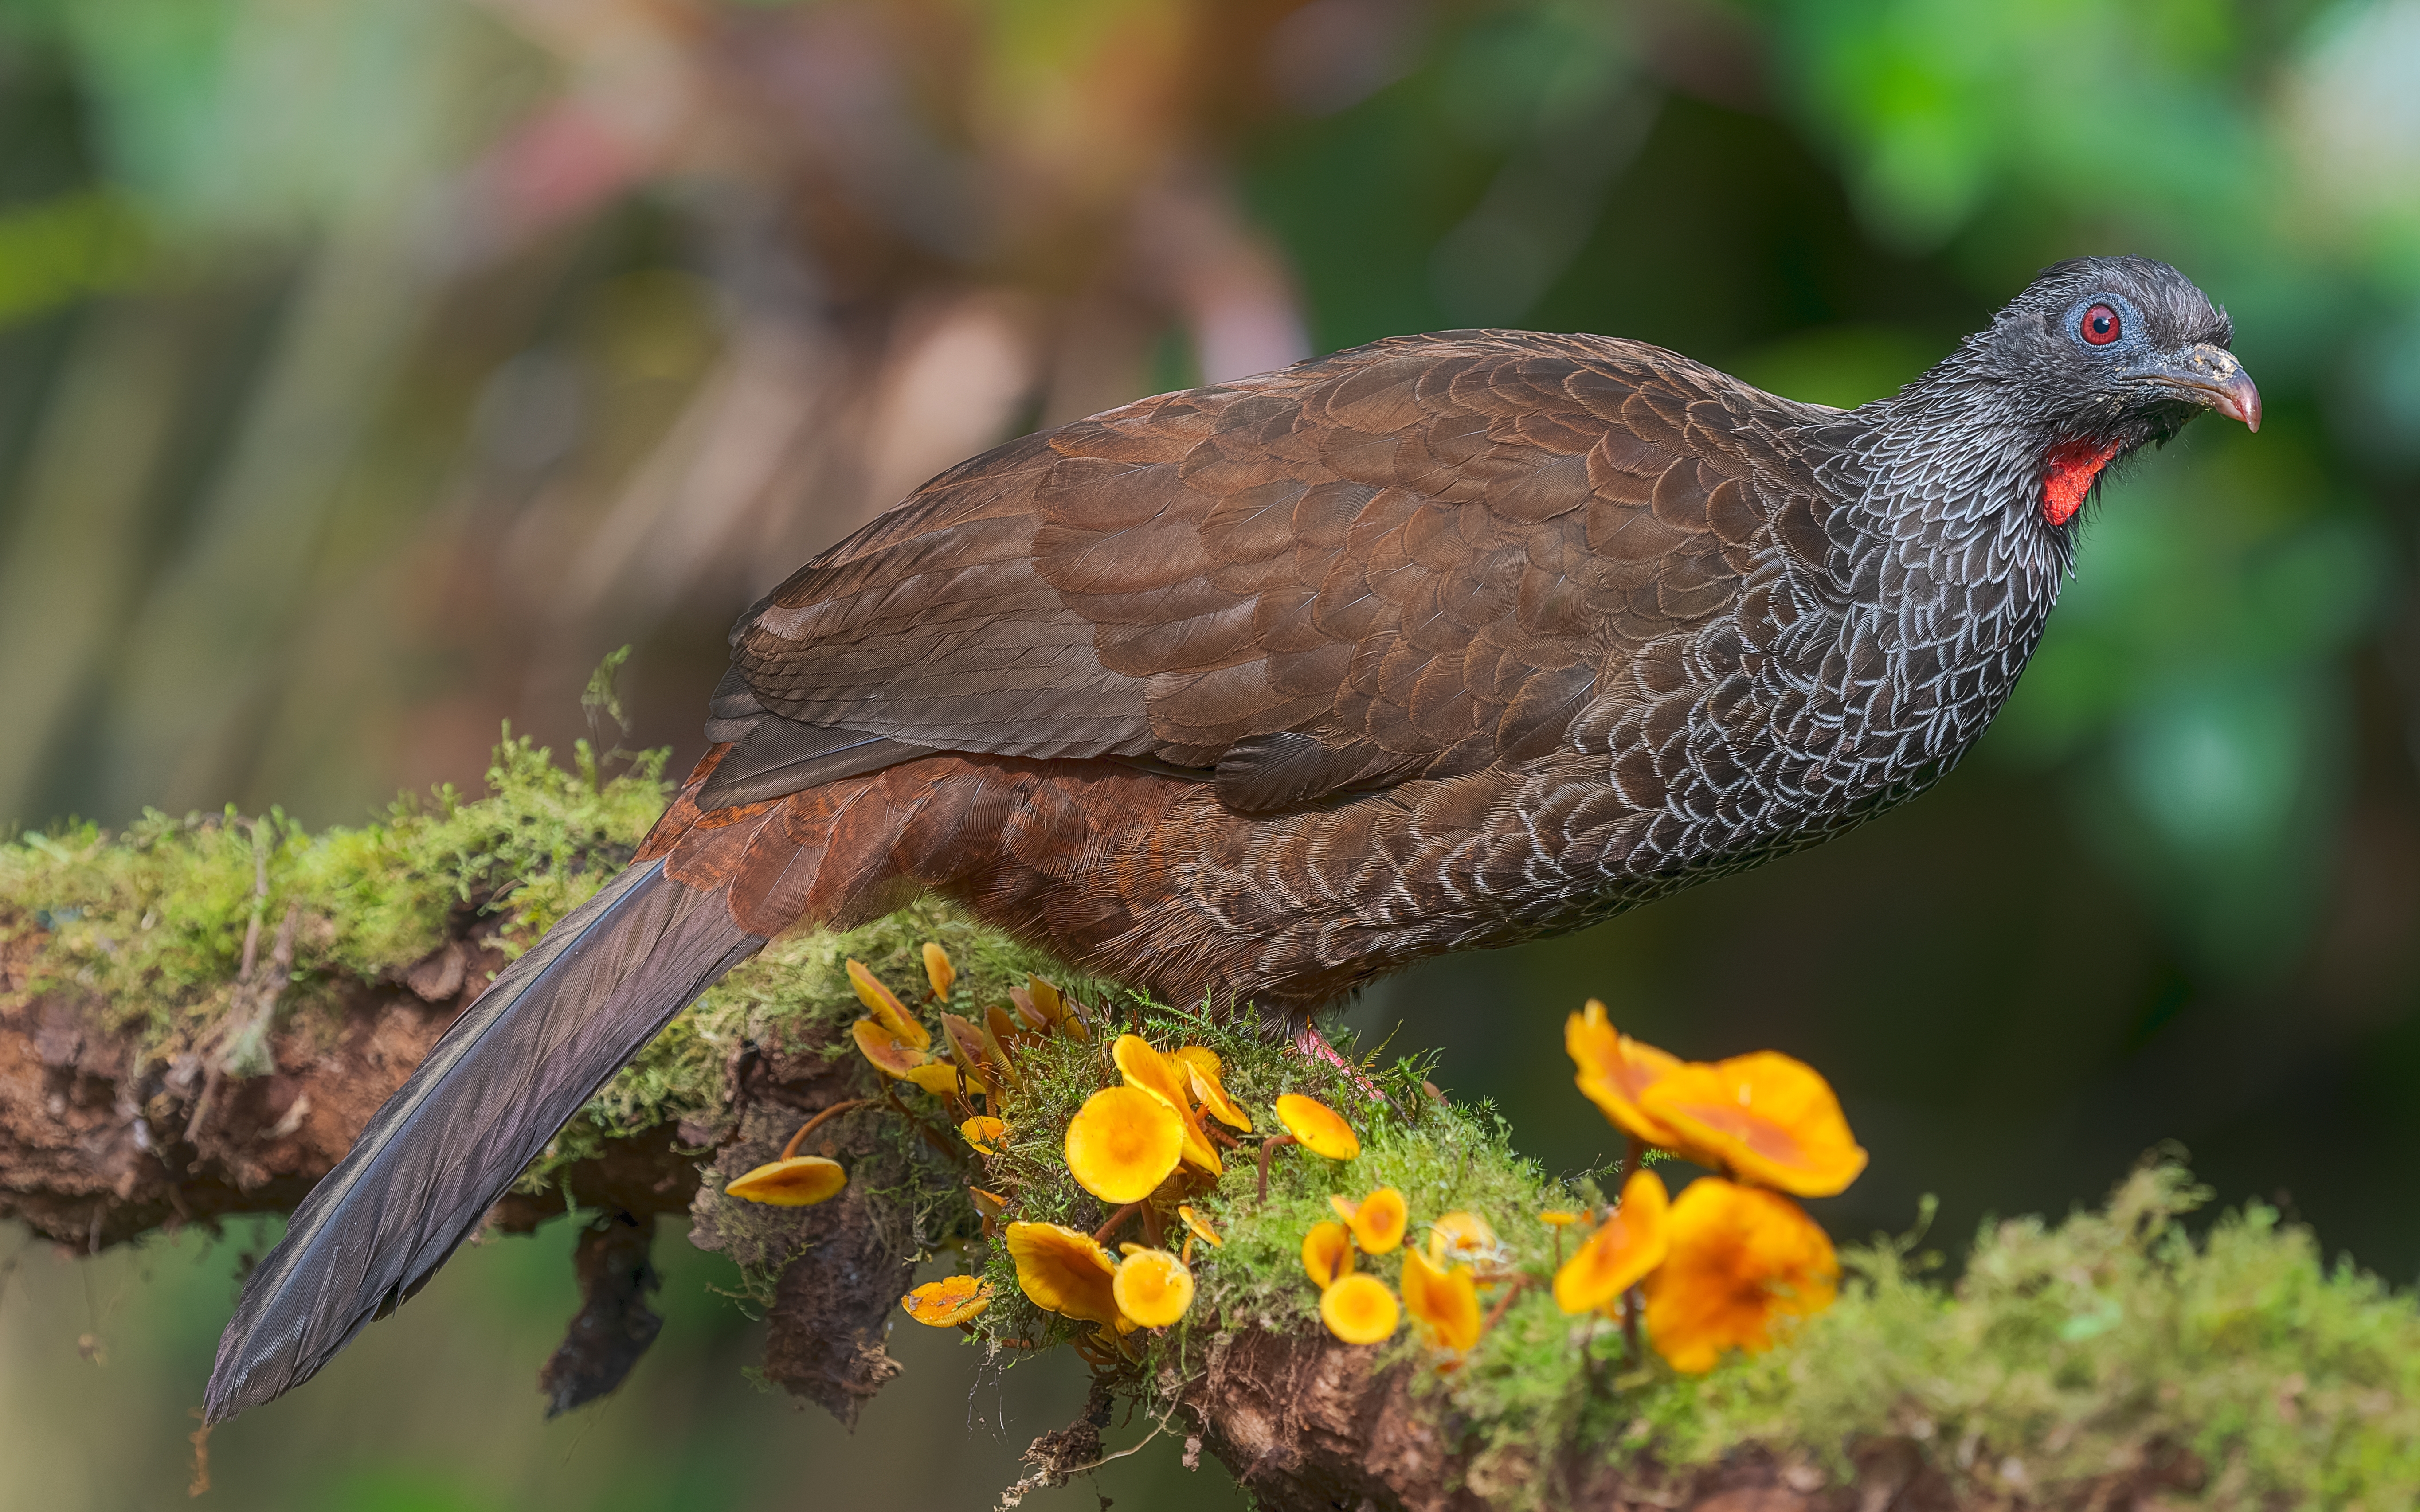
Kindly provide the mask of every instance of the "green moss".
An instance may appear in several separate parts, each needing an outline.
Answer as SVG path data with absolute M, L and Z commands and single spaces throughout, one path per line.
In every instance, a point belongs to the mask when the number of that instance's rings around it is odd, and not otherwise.
M 828 1056 L 856 1055 L 846 1026 L 866 1014 L 846 978 L 845 962 L 859 959 L 910 1003 L 925 980 L 920 948 L 926 941 L 940 941 L 958 971 L 949 1006 L 953 1011 L 980 1017 L 984 1005 L 1004 1002 L 1011 987 L 1022 987 L 1032 972 L 1060 973 L 1050 959 L 966 919 L 945 903 L 929 898 L 851 932 L 811 930 L 776 941 L 704 995 L 587 1104 L 523 1177 L 524 1189 L 541 1187 L 553 1169 L 596 1152 L 604 1141 L 672 1124 L 715 1129 L 730 1117 L 725 1066 L 742 1042 L 774 1044 L 794 1051 L 818 1046 Z M 952 1179 L 945 1197 L 964 1209 L 967 1198 Z M 939 1004 L 919 1009 L 932 1024 Z M 942 1194 L 923 1194 L 925 1204 L 944 1200 Z
M 661 750 L 608 779 L 581 743 L 575 772 L 553 765 L 550 752 L 507 731 L 487 776 L 488 795 L 468 800 L 450 786 L 397 798 L 381 822 L 310 834 L 277 811 L 248 819 L 230 810 L 174 818 L 152 810 L 120 834 L 76 823 L 0 844 L 0 941 L 45 932 L 28 989 L 75 991 L 112 1031 L 132 1031 L 153 1048 L 180 1034 L 189 1037 L 225 1006 L 251 921 L 263 921 L 262 951 L 289 909 L 299 909 L 288 1011 L 310 1013 L 345 977 L 374 980 L 399 972 L 442 944 L 450 912 L 489 918 L 508 950 L 517 950 L 617 870 L 664 805 Z
M 701 1134 L 728 1127 L 728 1064 L 742 1041 L 853 1057 L 845 1026 L 862 1013 L 843 967 L 856 957 L 912 999 L 924 939 L 941 940 L 960 970 L 950 1007 L 972 1018 L 1038 970 L 1094 1007 L 1095 1037 L 1027 1045 L 1001 1110 L 1012 1131 L 980 1180 L 1011 1196 L 1015 1216 L 1094 1229 L 1108 1214 L 1065 1169 L 1063 1130 L 1083 1099 L 1117 1079 L 1107 1047 L 1129 1026 L 1164 1047 L 1205 1043 L 1223 1058 L 1226 1085 L 1265 1132 L 1279 1093 L 1306 1091 L 1348 1116 L 1364 1145 L 1350 1164 L 1282 1149 L 1263 1203 L 1249 1142 L 1195 1198 L 1228 1242 L 1195 1253 L 1198 1303 L 1177 1328 L 1140 1336 L 1120 1388 L 1149 1401 L 1171 1364 L 1179 1380 L 1212 1328 L 1317 1329 L 1316 1296 L 1299 1268 L 1299 1240 L 1336 1196 L 1397 1186 L 1420 1227 L 1457 1208 L 1486 1217 L 1529 1286 L 1455 1369 L 1415 1378 L 1477 1487 L 1509 1505 L 1540 1494 L 1531 1468 L 1571 1450 L 1680 1465 L 1712 1462 L 1750 1443 L 1839 1468 L 1857 1439 L 1901 1434 L 1978 1491 L 2042 1500 L 2178 1445 L 2207 1466 L 2210 1504 L 2408 1504 L 2420 1498 L 2420 1305 L 2349 1267 L 2324 1265 L 2314 1238 L 2257 1205 L 2222 1217 L 2196 1240 L 2182 1221 L 2206 1197 L 2174 1164 L 2145 1165 L 2099 1211 L 1986 1227 L 1954 1285 L 1893 1242 L 1849 1249 L 1840 1301 L 1776 1350 L 1691 1379 L 1627 1355 L 1615 1330 L 1559 1313 L 1544 1290 L 1559 1251 L 1538 1211 L 1602 1200 L 1590 1181 L 1558 1182 L 1519 1153 L 1490 1108 L 1440 1106 L 1421 1091 L 1426 1064 L 1367 1065 L 1383 1103 L 1249 1021 L 1232 1026 L 1056 974 L 1050 962 L 929 902 L 848 933 L 814 931 L 780 941 L 705 995 L 586 1106 L 524 1179 L 532 1186 L 610 1139 L 683 1124 Z M 289 1024 L 326 1012 L 345 980 L 390 979 L 465 928 L 517 951 L 620 867 L 663 804 L 661 752 L 607 779 L 582 746 L 569 772 L 509 733 L 477 799 L 449 791 L 398 801 L 380 823 L 309 835 L 279 815 L 147 816 L 119 836 L 77 825 L 0 844 L 0 943 L 29 974 L 24 991 L 70 990 L 103 1022 L 160 1053 L 201 1042 L 228 1003 L 246 929 L 299 912 Z M 962 1167 L 894 1118 L 881 1198 L 919 1251 L 974 1247 L 1000 1297 L 981 1324 L 986 1340 L 1050 1343 L 1091 1332 L 1032 1308 L 999 1244 L 982 1245 Z M 938 1132 L 956 1121 L 935 1098 L 904 1090 Z M 1431 1361 L 1407 1330 L 1384 1359 Z M 1388 1256 L 1363 1264 L 1394 1285 L 1401 1262 Z
M 2257 1203 L 2224 1215 L 2196 1242 L 2180 1220 L 2208 1197 L 2177 1165 L 2154 1162 L 2123 1181 L 2105 1207 L 2052 1226 L 2031 1217 L 1984 1228 L 1960 1282 L 1947 1289 L 1913 1274 L 1903 1246 L 1879 1242 L 1845 1257 L 1861 1276 L 1830 1312 L 1812 1321 L 1792 1349 L 1720 1371 L 1664 1415 L 1663 1441 L 1680 1458 L 1711 1458 L 1744 1438 L 1793 1443 L 1834 1454 L 1854 1433 L 1896 1430 L 1926 1439 L 1988 1475 L 2044 1488 L 2074 1483 L 2125 1464 L 2161 1443 L 2189 1446 L 2206 1464 L 2214 1489 L 2254 1504 L 2277 1495 L 2310 1505 L 2409 1505 L 2420 1500 L 2420 1306 L 2345 1262 L 2328 1267 L 2313 1236 Z

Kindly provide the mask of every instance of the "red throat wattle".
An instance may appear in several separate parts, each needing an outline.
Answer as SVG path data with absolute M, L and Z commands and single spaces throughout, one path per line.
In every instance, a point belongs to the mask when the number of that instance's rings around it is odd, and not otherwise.
M 2102 470 L 2119 449 L 2121 442 L 2085 440 L 2062 443 L 2049 450 L 2042 504 L 2043 518 L 2052 526 L 2063 526 L 2078 512 Z

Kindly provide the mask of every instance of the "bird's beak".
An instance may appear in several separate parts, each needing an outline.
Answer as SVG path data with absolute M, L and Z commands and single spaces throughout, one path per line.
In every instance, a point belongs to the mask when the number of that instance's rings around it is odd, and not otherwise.
M 2261 400 L 2256 385 L 2232 353 L 2215 346 L 2199 343 L 2125 375 L 2129 378 L 2176 391 L 2180 398 L 2216 410 L 2244 424 L 2256 433 L 2261 421 Z

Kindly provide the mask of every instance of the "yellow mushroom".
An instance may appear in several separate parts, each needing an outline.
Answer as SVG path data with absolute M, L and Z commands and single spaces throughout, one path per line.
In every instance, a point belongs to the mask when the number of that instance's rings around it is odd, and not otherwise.
M 1496 1235 L 1483 1218 L 1472 1212 L 1458 1211 L 1443 1214 L 1430 1228 L 1427 1242 L 1428 1259 L 1439 1268 L 1451 1262 L 1490 1263 L 1503 1258 L 1503 1253 Z
M 1214 1248 L 1223 1247 L 1223 1241 L 1204 1217 L 1192 1205 L 1180 1205 L 1177 1211 L 1179 1219 L 1190 1233 Z
M 1004 1079 L 1016 1083 L 1014 1069 L 1007 1066 L 1004 1052 L 993 1065 L 986 1065 L 989 1057 L 982 1029 L 960 1015 L 945 1011 L 940 1014 L 945 1048 L 962 1072 L 989 1096 L 994 1082 Z
M 915 1321 L 934 1327 L 954 1326 L 970 1320 L 986 1309 L 992 1293 L 989 1284 L 969 1275 L 955 1275 L 919 1287 L 901 1299 L 902 1306 Z
M 1033 1041 L 1037 1037 L 1019 1023 L 1016 1016 L 995 1004 L 985 1011 L 985 1025 L 988 1039 L 996 1040 L 1003 1046 Z
M 1405 1308 L 1429 1342 L 1435 1346 L 1463 1351 L 1476 1346 L 1483 1328 L 1478 1303 L 1474 1272 L 1466 1265 L 1457 1265 L 1449 1272 L 1434 1267 L 1416 1248 L 1404 1251 L 1403 1276 L 1403 1301 Z
M 1252 1126 L 1249 1113 L 1229 1096 L 1216 1073 L 1203 1072 L 1199 1066 L 1188 1066 L 1190 1088 L 1202 1110 L 1222 1123 L 1242 1132 L 1249 1132 Z
M 1291 1092 L 1276 1099 L 1277 1115 L 1289 1132 L 1264 1139 L 1259 1158 L 1259 1197 L 1265 1201 L 1269 1163 L 1276 1149 L 1287 1144 L 1298 1144 L 1330 1160 L 1348 1161 L 1357 1157 L 1360 1148 L 1357 1136 L 1342 1117 L 1317 1100 Z
M 836 1162 L 821 1156 L 796 1156 L 759 1165 L 726 1184 L 725 1194 L 759 1204 L 800 1208 L 818 1204 L 839 1194 L 847 1184 L 846 1171 Z
M 945 1002 L 949 997 L 956 977 L 954 966 L 943 947 L 939 942 L 927 941 L 922 947 L 922 959 L 933 995 L 936 998 Z
M 1822 1312 L 1835 1301 L 1838 1273 L 1837 1257 L 1823 1230 L 1786 1196 L 1709 1177 L 1695 1181 L 1671 1204 L 1666 1225 L 1670 1242 L 1665 1260 L 1646 1279 L 1645 1328 L 1654 1347 L 1677 1371 L 1694 1374 L 1711 1370 L 1729 1349 L 1761 1353 L 1794 1320 Z
M 1189 1307 L 1195 1293 L 1195 1282 L 1188 1268 L 1176 1256 L 1160 1249 L 1125 1245 L 1125 1257 L 1118 1265 L 1113 1282 L 1113 1298 L 1120 1311 L 1140 1326 L 1156 1328 L 1173 1325 Z
M 1294 1139 L 1315 1153 L 1331 1160 L 1347 1161 L 1357 1158 L 1361 1148 L 1357 1134 L 1343 1118 L 1323 1103 L 1305 1095 L 1282 1094 L 1276 1102 L 1276 1113 Z
M 1162 1055 L 1138 1035 L 1123 1034 L 1112 1045 L 1112 1057 L 1127 1086 L 1142 1090 L 1169 1106 L 1181 1121 L 1184 1134 L 1182 1159 L 1215 1176 L 1223 1174 L 1223 1163 L 1204 1134 L 1189 1101 L 1186 1063 Z
M 1251 1122 L 1249 1114 L 1230 1097 L 1223 1087 L 1221 1063 L 1216 1053 L 1202 1045 L 1181 1047 L 1172 1057 L 1184 1063 L 1193 1096 L 1204 1112 L 1232 1128 L 1245 1132 L 1250 1132 Z
M 931 1042 L 930 1033 L 912 1017 L 891 991 L 876 978 L 862 963 L 850 958 L 845 964 L 846 975 L 859 999 L 894 1036 L 919 1050 L 928 1048 Z
M 888 1077 L 908 1081 L 939 1096 L 954 1095 L 960 1088 L 959 1072 L 955 1064 L 936 1058 L 927 1051 L 902 1040 L 881 1022 L 871 1018 L 856 1021 L 852 1027 L 852 1038 L 868 1061 Z
M 1006 1246 L 1017 1272 L 1020 1288 L 1037 1306 L 1061 1315 L 1128 1331 L 1134 1326 L 1118 1308 L 1114 1293 L 1115 1262 L 1089 1235 L 1054 1224 L 1018 1222 L 1006 1227 Z
M 1353 1249 L 1350 1237 L 1343 1225 L 1330 1221 L 1323 1221 L 1313 1226 L 1305 1235 L 1301 1248 L 1302 1264 L 1309 1277 L 1324 1290 L 1353 1271 Z
M 1055 1030 L 1066 1038 L 1081 1040 L 1091 1037 L 1084 1022 L 1054 985 L 1037 977 L 1030 976 L 1027 987 L 1011 990 L 1010 998 L 1018 1014 L 1040 1031 Z
M 1652 1170 L 1635 1172 L 1624 1184 L 1617 1210 L 1556 1273 L 1553 1288 L 1558 1305 L 1566 1313 L 1575 1315 L 1606 1307 L 1663 1262 L 1668 1248 L 1668 1198 L 1661 1178 Z
M 978 1116 L 962 1120 L 959 1131 L 973 1149 L 986 1155 L 998 1154 L 997 1146 L 1008 1133 L 1007 1123 L 996 1118 Z
M 1639 1105 L 1648 1116 L 1673 1129 L 1692 1160 L 1724 1168 L 1741 1180 L 1804 1196 L 1832 1196 L 1843 1191 L 1867 1165 L 1867 1152 L 1855 1143 L 1837 1099 L 1824 1078 L 1803 1061 L 1766 1050 L 1709 1064 L 1686 1063 L 1668 1072 L 1640 1091 Z
M 1646 1144 L 1677 1149 L 1683 1148 L 1680 1135 L 1639 1105 L 1640 1094 L 1657 1079 L 1683 1064 L 1677 1057 L 1618 1033 L 1608 1021 L 1604 1004 L 1590 998 L 1582 1012 L 1568 1017 L 1565 1046 L 1576 1068 L 1575 1084 L 1612 1122 Z
M 1177 1166 L 1185 1145 L 1182 1120 L 1159 1098 L 1132 1087 L 1113 1087 L 1093 1093 L 1067 1126 L 1064 1148 L 1069 1167 L 1081 1186 L 1103 1200 L 1123 1205 L 1148 1197 Z
M 1402 1192 L 1389 1186 L 1373 1190 L 1346 1217 L 1357 1244 L 1363 1252 L 1373 1256 L 1389 1253 L 1401 1245 L 1408 1221 L 1407 1204 Z
M 1400 1307 L 1394 1295 L 1377 1278 L 1365 1274 L 1347 1275 L 1323 1291 L 1320 1308 L 1321 1318 L 1334 1336 L 1349 1344 L 1364 1345 L 1380 1343 L 1391 1336 L 1400 1320 Z

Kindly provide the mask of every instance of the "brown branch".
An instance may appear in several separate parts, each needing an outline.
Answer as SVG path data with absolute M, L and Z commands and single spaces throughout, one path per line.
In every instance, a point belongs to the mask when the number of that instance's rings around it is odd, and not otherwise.
M 28 993 L 31 935 L 0 932 L 0 1214 L 80 1250 L 126 1242 L 157 1227 L 289 1209 L 344 1152 L 354 1134 L 502 960 L 459 938 L 392 980 L 343 987 L 333 1024 L 267 1035 L 268 1072 L 221 1077 L 206 1126 L 191 1118 L 209 1090 L 199 1075 L 183 1084 L 69 995 Z M 557 1411 L 612 1390 L 655 1333 L 644 1236 L 659 1214 L 689 1214 L 693 1241 L 766 1277 L 767 1376 L 848 1421 L 897 1369 L 881 1342 L 910 1279 L 915 1239 L 905 1213 L 868 1194 L 897 1184 L 903 1168 L 878 1118 L 847 1123 L 852 1182 L 838 1199 L 806 1210 L 713 1202 L 701 1172 L 727 1179 L 775 1157 L 811 1107 L 828 1118 L 863 1102 L 860 1067 L 811 1045 L 741 1048 L 726 1068 L 733 1115 L 721 1129 L 662 1128 L 608 1143 L 598 1155 L 563 1169 L 549 1192 L 507 1197 L 490 1219 L 520 1231 L 578 1207 L 590 1226 L 575 1254 L 585 1302 L 542 1379 Z M 1207 1450 L 1265 1507 L 1306 1510 L 1338 1505 L 1477 1512 L 1503 1504 L 1609 1508 L 1755 1508 L 1761 1512 L 1964 1507 L 1910 1440 L 1871 1441 L 1857 1451 L 1854 1480 L 1835 1485 L 1814 1465 L 1745 1452 L 1710 1470 L 1667 1474 L 1651 1466 L 1613 1469 L 1597 1445 L 1569 1445 L 1547 1462 L 1475 1452 L 1416 1383 L 1418 1362 L 1376 1367 L 1381 1350 L 1343 1345 L 1319 1330 L 1282 1333 L 1234 1323 L 1205 1329 L 1155 1384 L 1166 1431 L 1182 1436 L 1188 1464 Z M 1092 1412 L 1082 1424 L 1035 1443 L 1033 1485 L 1082 1474 L 1107 1458 Z M 2132 1505 L 2182 1473 L 2172 1466 L 2098 1489 L 2105 1506 Z M 407 983 L 452 989 L 432 1004 Z

